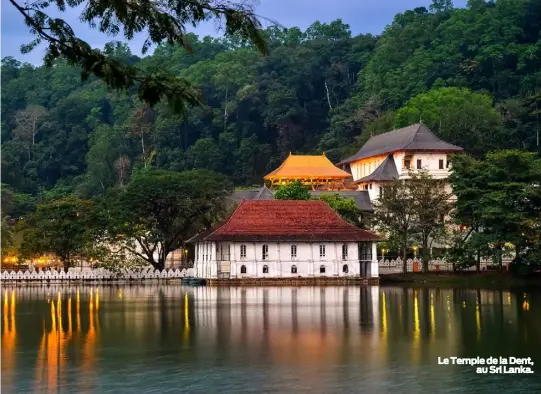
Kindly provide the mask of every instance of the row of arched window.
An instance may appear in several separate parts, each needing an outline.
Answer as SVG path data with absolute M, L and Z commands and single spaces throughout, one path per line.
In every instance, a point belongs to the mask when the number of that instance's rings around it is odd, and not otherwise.
M 269 257 L 269 248 L 266 244 L 262 246 L 262 260 L 267 260 Z M 347 261 L 348 255 L 348 245 L 343 243 L 342 248 L 342 259 Z M 240 258 L 246 258 L 247 254 L 247 249 L 246 245 L 240 245 Z M 297 258 L 297 245 L 291 245 L 291 258 Z M 325 257 L 326 253 L 326 249 L 325 245 L 319 245 L 320 258 Z
M 349 268 L 347 264 L 344 264 L 342 268 L 342 272 L 344 273 L 348 273 L 349 272 Z M 247 273 L 247 269 L 245 265 L 241 265 L 241 274 L 245 274 Z M 297 266 L 292 264 L 291 269 L 291 273 L 296 274 L 297 272 Z M 267 265 L 263 265 L 262 270 L 263 273 L 267 273 L 269 272 L 269 268 Z M 320 268 L 320 273 L 325 273 L 326 269 L 325 265 L 321 265 Z

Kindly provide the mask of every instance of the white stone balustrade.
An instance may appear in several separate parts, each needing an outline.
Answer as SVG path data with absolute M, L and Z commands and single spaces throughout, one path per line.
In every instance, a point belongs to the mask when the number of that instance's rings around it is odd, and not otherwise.
M 103 268 L 98 268 L 90 270 L 82 270 L 79 268 L 69 268 L 67 273 L 63 270 L 33 271 L 2 271 L 0 276 L 1 282 L 13 282 L 68 281 L 83 281 L 118 280 L 141 280 L 152 279 L 156 280 L 179 279 L 186 277 L 193 277 L 193 268 L 185 269 L 166 269 L 162 271 L 156 270 L 151 267 L 147 267 L 139 270 L 122 269 L 118 271 L 113 271 Z

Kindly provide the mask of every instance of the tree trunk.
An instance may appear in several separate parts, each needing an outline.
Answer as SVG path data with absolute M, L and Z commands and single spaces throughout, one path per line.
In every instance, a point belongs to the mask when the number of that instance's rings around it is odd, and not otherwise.
M 480 273 L 480 264 L 481 260 L 480 251 L 478 248 L 477 253 L 476 268 L 476 272 L 479 273 Z
M 406 243 L 403 247 L 403 274 L 406 275 L 407 273 L 407 245 Z
M 142 152 L 144 164 L 144 168 L 148 167 L 147 166 L 145 154 L 144 136 L 144 133 L 142 129 L 141 132 L 141 140 Z
M 428 235 L 423 235 L 422 248 L 422 256 L 423 272 L 425 273 L 429 273 L 428 264 L 430 258 L 430 254 L 428 249 Z
M 328 102 L 329 110 L 332 110 L 332 107 L 330 99 L 329 91 L 328 86 L 326 80 L 325 81 L 324 85 L 325 83 L 326 94 Z

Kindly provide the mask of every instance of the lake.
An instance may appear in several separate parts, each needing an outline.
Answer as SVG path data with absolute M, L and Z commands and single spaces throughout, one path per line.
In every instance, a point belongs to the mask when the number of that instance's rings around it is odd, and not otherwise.
M 156 284 L 129 286 L 52 286 L 3 287 L 1 393 L 200 393 L 334 393 L 357 392 L 380 393 L 488 393 L 505 389 L 505 393 L 541 393 L 541 293 L 512 291 L 385 287 L 214 288 Z M 477 357 L 532 357 L 534 374 L 476 374 L 476 367 L 468 365 L 440 365 L 437 360 L 452 357 L 472 358 Z

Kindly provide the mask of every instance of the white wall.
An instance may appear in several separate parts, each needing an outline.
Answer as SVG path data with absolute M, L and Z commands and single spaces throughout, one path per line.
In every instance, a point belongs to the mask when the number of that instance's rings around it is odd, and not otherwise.
M 447 178 L 450 174 L 450 167 L 447 169 L 447 161 L 450 159 L 446 153 L 431 153 L 417 152 L 409 156 L 411 161 L 410 168 L 415 171 L 417 171 L 417 160 L 421 160 L 422 169 L 428 170 L 432 177 L 438 179 Z M 403 152 L 398 152 L 393 155 L 398 172 L 399 170 L 400 179 L 406 179 L 409 177 L 407 169 L 403 168 L 403 162 L 405 155 Z M 443 169 L 439 169 L 439 161 L 443 159 Z
M 215 253 L 211 259 L 205 259 L 205 254 L 198 252 L 196 256 L 195 267 L 195 276 L 205 278 L 216 278 L 220 272 L 229 271 L 231 278 L 298 277 L 308 277 L 357 276 L 361 274 L 358 251 L 358 245 L 355 241 L 346 243 L 348 251 L 347 258 L 343 260 L 342 251 L 343 242 L 311 243 L 295 243 L 297 247 L 297 256 L 292 258 L 291 247 L 294 243 L 288 242 L 281 243 L 271 242 L 267 243 L 259 242 L 239 242 L 237 243 L 217 243 L 213 247 L 212 243 L 199 243 L 195 246 L 197 251 L 204 250 L 210 246 L 211 250 L 219 250 L 225 244 L 229 244 L 231 252 L 229 256 L 230 260 L 226 262 L 220 260 L 220 253 L 217 258 Z M 268 245 L 268 257 L 263 260 L 263 245 Z M 378 276 L 377 268 L 371 265 L 371 276 Z M 241 245 L 246 245 L 246 256 L 241 258 Z M 320 256 L 320 245 L 325 245 L 325 256 Z M 292 265 L 297 267 L 297 273 L 292 273 Z M 348 268 L 348 273 L 342 272 L 345 264 Z M 263 266 L 268 266 L 268 273 L 263 272 Z M 320 266 L 325 266 L 325 273 L 320 272 Z M 241 272 L 242 265 L 246 267 L 246 273 Z
M 410 167 L 413 171 L 417 171 L 417 160 L 421 160 L 422 169 L 428 170 L 429 174 L 436 179 L 444 179 L 449 177 L 451 168 L 446 166 L 450 156 L 445 153 L 430 153 L 418 152 L 408 155 L 410 162 Z M 351 167 L 354 180 L 357 180 L 372 173 L 383 161 L 388 156 L 376 156 L 374 157 L 361 160 L 351 164 Z M 399 179 L 409 179 L 409 173 L 408 169 L 404 168 L 404 160 L 406 156 L 405 152 L 397 152 L 392 155 L 399 175 Z M 368 191 L 371 201 L 379 198 L 380 189 L 385 183 L 374 182 L 360 183 L 358 189 Z M 451 185 L 446 185 L 446 192 L 452 192 Z M 443 169 L 439 169 L 439 161 L 443 159 Z M 372 170 L 368 173 L 365 171 L 368 167 Z M 373 164 L 377 164 L 376 168 Z

